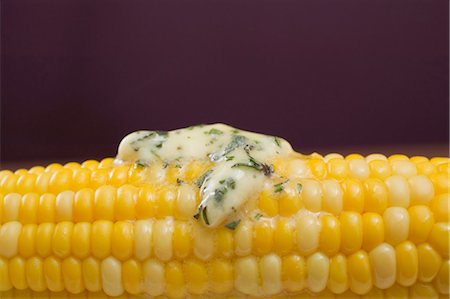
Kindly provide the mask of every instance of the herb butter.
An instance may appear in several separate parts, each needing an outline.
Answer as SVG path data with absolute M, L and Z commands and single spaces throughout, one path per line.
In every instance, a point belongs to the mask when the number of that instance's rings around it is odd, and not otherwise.
M 196 180 L 200 189 L 201 201 L 197 213 L 193 216 L 203 222 L 206 226 L 215 227 L 222 224 L 228 218 L 232 218 L 232 214 L 237 212 L 244 204 L 262 188 L 265 180 L 272 175 L 273 169 L 270 162 L 276 157 L 282 155 L 290 155 L 293 151 L 291 145 L 281 138 L 241 130 L 222 124 L 214 124 L 210 125 L 199 125 L 167 132 L 161 131 L 138 131 L 130 134 L 121 141 L 118 151 L 117 160 L 126 163 L 136 163 L 143 167 L 157 161 L 168 163 L 196 160 L 209 160 L 214 162 L 214 166 Z M 235 222 L 227 226 L 232 229 L 240 222 Z

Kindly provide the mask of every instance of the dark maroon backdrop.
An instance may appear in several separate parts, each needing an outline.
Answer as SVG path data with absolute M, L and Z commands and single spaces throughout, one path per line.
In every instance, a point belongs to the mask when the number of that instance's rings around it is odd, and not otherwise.
M 344 0 L 340 1 L 308 0 L 161 0 L 127 1 L 2 0 L 2 21 L 1 157 L 2 161 L 68 158 L 97 158 L 114 154 L 116 144 L 128 132 L 138 129 L 169 129 L 200 123 L 225 122 L 239 127 L 283 136 L 292 142 L 298 150 L 327 148 L 331 146 L 438 143 L 448 143 L 448 0 Z

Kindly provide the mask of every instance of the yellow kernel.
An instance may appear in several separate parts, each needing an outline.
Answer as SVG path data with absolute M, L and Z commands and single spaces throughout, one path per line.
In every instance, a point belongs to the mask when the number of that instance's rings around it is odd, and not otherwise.
M 439 222 L 434 224 L 430 234 L 429 237 L 428 241 L 433 247 L 442 257 L 447 258 L 449 257 L 449 250 L 450 223 Z
M 440 268 L 442 262 L 442 258 L 440 256 L 436 251 L 431 245 L 427 243 L 419 244 L 417 248 L 418 262 L 418 279 L 423 282 L 430 282 L 434 279 L 438 272 Z
M 435 282 L 436 287 L 439 293 L 447 295 L 450 293 L 450 287 L 449 289 L 450 279 L 450 274 L 449 276 L 450 268 L 450 260 L 445 260 L 442 264 L 440 269 L 436 277 Z
M 373 213 L 364 213 L 362 217 L 363 233 L 363 241 L 362 246 L 364 250 L 369 251 L 380 244 L 384 241 L 384 231 L 385 231 L 383 219 L 379 214 Z
M 25 173 L 25 174 L 19 176 L 16 183 L 16 189 L 18 193 L 23 194 L 27 193 L 32 192 L 34 191 L 35 183 L 37 178 L 36 174 L 29 173 Z
M 234 265 L 236 275 L 235 276 L 235 284 L 234 282 L 235 287 L 238 291 L 247 295 L 257 295 L 259 287 L 259 274 L 257 261 L 254 256 L 246 256 L 248 257 L 238 258 L 235 262 L 235 267 Z
M 154 221 L 153 230 L 153 242 L 152 240 L 155 256 L 162 261 L 168 261 L 172 259 L 173 243 L 172 241 L 173 237 L 173 221 L 168 218 L 167 219 Z
M 372 178 L 381 179 L 385 179 L 391 175 L 391 168 L 389 162 L 385 160 L 374 160 L 369 162 L 370 175 Z
M 410 293 L 410 297 L 414 299 L 419 299 L 434 298 L 438 298 L 438 294 L 432 285 L 419 283 L 415 283 L 411 288 Z
M 160 261 L 150 259 L 142 264 L 143 269 L 144 279 L 144 288 L 145 292 L 151 296 L 156 296 L 160 295 L 164 292 L 165 286 L 164 266 Z
M 428 176 L 436 173 L 437 172 L 437 168 L 431 162 L 427 161 L 425 162 L 416 163 L 417 173 L 420 174 Z
M 234 243 L 235 253 L 239 256 L 245 256 L 250 254 L 252 250 L 252 236 L 253 230 L 252 225 L 250 221 L 241 221 L 241 222 L 237 227 L 235 231 L 234 238 L 235 245 Z
M 91 172 L 90 182 L 91 186 L 90 187 L 94 189 L 107 184 L 108 180 L 109 173 L 107 170 L 103 169 L 96 169 Z
M 329 290 L 336 294 L 341 294 L 345 292 L 348 288 L 347 262 L 346 256 L 342 254 L 338 254 L 331 258 L 330 262 L 329 275 L 328 283 L 327 285 Z
M 114 258 L 110 256 L 103 260 L 100 265 L 101 269 L 101 278 L 103 289 L 106 294 L 110 296 L 117 296 L 121 295 L 124 291 L 122 283 L 122 267 L 121 262 Z
M 273 254 L 266 255 L 261 258 L 259 266 L 260 266 L 260 269 L 262 293 L 266 295 L 274 295 L 282 291 L 281 272 L 282 263 L 280 258 L 278 255 L 271 253 Z M 323 265 L 318 261 L 314 261 L 311 264 L 315 263 L 318 267 Z M 317 282 L 313 279 L 314 283 Z
M 121 166 L 117 166 L 112 168 L 109 173 L 109 178 L 108 183 L 116 187 L 118 187 L 125 184 L 126 183 L 128 179 L 128 175 L 129 167 L 128 165 L 125 165 Z
M 99 162 L 95 160 L 87 160 L 85 161 L 81 164 L 82 169 L 83 168 L 84 168 L 88 169 L 92 171 L 98 168 L 99 164 Z
M 419 206 L 414 206 L 409 208 L 408 210 L 410 218 L 409 236 L 409 240 L 417 244 L 424 242 L 427 240 L 432 228 L 434 222 L 433 215 L 428 206 L 421 205 Z
M 360 181 L 353 179 L 349 178 L 342 181 L 343 197 L 343 209 L 346 211 L 354 211 L 362 214 L 364 207 L 364 188 Z
M 140 263 L 132 259 L 123 263 L 122 268 L 122 272 L 123 284 L 125 291 L 131 294 L 136 295 L 142 293 L 144 289 L 143 284 L 143 273 L 142 268 Z
M 184 184 L 178 188 L 177 195 L 175 211 L 175 218 L 182 220 L 190 220 L 196 212 L 197 206 L 197 196 L 198 190 L 196 190 L 191 186 Z
M 114 209 L 115 213 L 115 220 L 135 220 L 135 207 L 136 201 L 138 194 L 137 188 L 131 185 L 123 185 L 117 189 L 117 197 L 115 201 L 115 205 Z
M 74 256 L 81 259 L 89 256 L 90 254 L 91 232 L 91 228 L 92 224 L 87 222 L 75 223 L 72 235 L 72 252 Z
M 62 273 L 64 285 L 65 285 L 65 289 L 71 293 L 76 294 L 81 293 L 84 289 L 84 285 L 82 279 L 82 266 L 80 261 L 73 257 L 69 257 L 62 261 L 61 266 Z
M 299 196 L 293 192 L 289 192 L 289 190 L 287 190 L 288 186 L 286 186 L 284 191 L 279 194 L 278 199 L 279 215 L 282 216 L 290 216 L 297 212 L 300 209 L 301 205 L 301 201 Z
M 128 259 L 132 256 L 133 252 L 134 228 L 133 224 L 131 222 L 119 221 L 114 224 L 111 241 L 112 251 L 113 256 L 122 261 L 124 261 Z
M 64 285 L 63 281 L 62 268 L 60 260 L 54 257 L 48 257 L 44 260 L 43 265 L 44 276 L 46 283 L 46 284 L 49 290 L 53 292 L 59 292 L 64 290 Z
M 94 218 L 97 220 L 105 220 L 114 221 L 114 204 L 116 196 L 116 187 L 105 185 L 98 188 L 95 193 L 94 200 Z
M 233 288 L 233 266 L 229 261 L 225 260 L 213 260 L 210 265 L 210 274 L 211 290 L 215 293 L 220 294 L 224 294 L 230 292 Z
M 3 292 L 10 290 L 12 287 L 12 285 L 9 276 L 8 261 L 5 259 L 0 257 L 0 292 Z
M 343 212 L 340 217 L 341 227 L 341 248 L 342 252 L 346 254 L 350 254 L 356 251 L 361 248 L 363 236 L 363 231 L 362 218 L 360 214 L 355 212 Z
M 372 287 L 372 279 L 369 258 L 365 251 L 360 250 L 356 252 L 348 257 L 347 264 L 349 280 L 349 285 L 351 290 L 355 293 L 361 295 L 368 293 Z
M 386 186 L 381 180 L 377 179 L 369 179 L 365 181 L 365 192 L 366 190 L 365 204 L 364 208 L 365 212 L 373 212 L 381 214 L 387 208 L 388 200 L 388 194 Z
M 72 172 L 72 184 L 73 190 L 78 190 L 80 189 L 89 187 L 90 184 L 91 172 L 89 169 L 80 168 L 78 169 L 73 169 Z
M 444 173 L 437 173 L 430 176 L 430 178 L 434 186 L 435 194 L 437 195 L 445 193 L 449 193 L 449 186 L 450 184 L 449 175 Z
M 292 251 L 294 244 L 294 228 L 289 218 L 279 218 L 275 224 L 273 240 L 274 251 L 280 255 L 284 255 L 289 253 Z
M 28 193 L 24 195 L 23 195 L 21 199 L 21 204 L 19 210 L 19 221 L 24 224 L 29 224 L 38 222 L 37 221 L 37 217 L 39 202 L 39 195 L 35 193 Z
M 88 257 L 87 259 L 83 260 L 82 264 L 83 280 L 85 286 L 88 291 L 93 292 L 97 292 L 101 290 L 101 277 L 100 262 L 94 258 L 92 257 Z
M 325 162 L 322 159 L 318 158 L 314 158 L 309 160 L 308 161 L 308 165 L 313 175 L 317 178 L 323 178 L 327 173 L 327 166 Z
M 11 283 L 14 288 L 19 289 L 25 289 L 29 286 L 27 286 L 25 271 L 25 260 L 21 257 L 15 257 L 11 259 L 10 259 L 8 263 L 8 267 L 9 277 Z M 2 259 L 0 257 L 0 264 Z M 1 278 L 0 278 L 1 281 L 3 279 Z
M 73 216 L 74 222 L 92 222 L 94 219 L 94 194 L 93 190 L 88 188 L 84 188 L 75 193 L 73 211 Z
M 334 255 L 339 252 L 340 246 L 340 239 L 341 237 L 340 224 L 339 220 L 335 217 L 331 215 L 321 215 L 321 225 L 320 240 L 319 242 L 321 251 L 330 256 Z
M 111 242 L 113 227 L 113 223 L 108 221 L 99 220 L 92 223 L 91 240 L 91 251 L 93 256 L 99 259 L 103 259 L 110 255 L 111 246 Z
M 32 257 L 26 261 L 25 266 L 26 272 L 25 270 L 27 283 L 30 289 L 34 291 L 39 292 L 43 291 L 47 288 L 46 285 L 44 278 L 43 263 L 42 259 L 38 257 Z
M 39 255 L 43 257 L 45 257 L 49 256 L 52 252 L 52 240 L 54 233 L 55 228 L 55 224 L 47 222 L 48 223 L 43 223 L 39 225 L 37 230 L 36 237 L 36 250 Z
M 393 286 L 385 290 L 385 298 L 391 299 L 398 298 L 409 298 L 408 291 L 408 289 L 404 287 L 397 284 L 394 284 Z
M 405 241 L 397 246 L 395 249 L 396 250 L 397 270 L 397 283 L 403 286 L 409 286 L 413 285 L 416 281 L 418 276 L 418 255 L 417 250 L 414 244 L 409 241 Z
M 169 298 L 184 298 L 185 292 L 185 281 L 183 273 L 181 264 L 176 261 L 172 261 L 167 264 L 165 269 L 166 289 L 166 293 Z
M 38 174 L 35 184 L 35 191 L 40 194 L 47 192 L 49 192 L 49 188 L 50 180 L 52 176 L 53 173 L 49 172 L 45 172 Z
M 348 163 L 347 161 L 340 158 L 334 158 L 330 160 L 329 160 L 327 164 L 328 164 L 328 175 L 338 180 L 341 180 L 349 176 L 349 170 Z
M 74 192 L 72 191 L 66 191 L 59 193 L 56 198 L 55 217 L 56 222 L 65 221 L 73 221 L 73 206 Z
M 437 166 L 441 165 L 442 164 L 447 163 L 449 162 L 449 158 L 447 157 L 435 157 L 431 158 L 430 162 Z
M 49 186 L 49 192 L 56 194 L 57 194 L 66 190 L 71 190 L 72 184 L 72 171 L 68 169 L 60 169 L 60 170 L 53 172 L 52 176 L 50 177 Z
M 114 158 L 106 158 L 102 159 L 98 165 L 98 168 L 103 168 L 105 169 L 110 168 L 112 167 L 114 162 Z
M 193 260 L 187 260 L 184 265 L 184 269 L 186 280 L 186 285 L 187 289 L 190 294 L 199 295 L 204 294 L 207 290 L 208 274 L 206 269 L 203 263 Z
M 22 229 L 18 242 L 20 256 L 27 258 L 31 257 L 35 255 L 35 245 L 37 229 L 37 225 L 35 224 L 27 224 L 22 227 Z
M 175 191 L 173 188 L 165 187 L 163 189 L 158 192 L 157 199 L 157 211 L 156 216 L 157 214 L 158 218 L 163 218 L 167 216 L 172 216 L 174 211 L 175 201 L 177 196 Z
M 54 232 L 51 243 L 53 252 L 56 256 L 60 258 L 64 258 L 70 255 L 71 251 L 71 241 L 73 230 L 74 223 L 70 222 L 65 222 L 67 221 L 56 224 Z
M 273 230 L 270 223 L 266 221 L 258 221 L 254 223 L 253 240 L 253 246 L 255 254 L 259 255 L 263 255 L 268 253 L 272 250 L 273 242 Z
M 156 212 L 156 193 L 154 187 L 149 185 L 144 185 L 139 191 L 136 204 L 136 215 L 137 219 L 146 219 L 154 217 Z
M 55 222 L 55 216 L 56 212 L 55 210 L 56 200 L 56 196 L 53 194 L 49 193 L 45 193 L 40 196 L 39 202 L 38 213 L 38 223 Z
M 0 190 L 3 194 L 7 194 L 13 192 L 15 192 L 16 186 L 17 181 L 19 177 L 17 174 L 11 173 L 12 174 L 5 175 L 0 181 Z
M 174 226 L 173 241 L 173 248 L 175 257 L 182 259 L 187 257 L 191 251 L 191 232 L 189 224 L 185 222 L 177 221 Z
M 431 205 L 431 209 L 434 217 L 437 222 L 449 222 L 450 220 L 449 214 L 450 212 L 450 194 L 446 193 L 447 194 L 441 194 L 435 197 L 432 202 Z

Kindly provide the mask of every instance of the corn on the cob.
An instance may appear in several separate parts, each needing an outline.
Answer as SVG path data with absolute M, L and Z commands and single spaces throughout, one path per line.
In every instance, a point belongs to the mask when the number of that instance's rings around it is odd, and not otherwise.
M 116 165 L 113 158 L 68 164 L 0 172 L 0 296 L 7 298 L 35 292 L 35 296 L 49 297 L 70 294 L 83 298 L 102 296 L 166 296 L 171 298 L 196 297 L 287 296 L 297 298 L 319 297 L 328 298 L 374 298 L 398 296 L 409 296 L 413 298 L 435 298 L 449 296 L 449 235 L 450 231 L 449 158 L 441 158 L 371 155 L 364 157 L 355 154 L 344 157 L 338 154 L 305 156 L 294 153 L 273 159 L 273 171 L 290 181 L 270 177 L 256 199 L 245 206 L 246 214 L 239 221 L 226 226 L 208 227 L 193 218 L 202 200 L 196 180 L 212 166 L 212 162 L 195 160 L 182 166 L 156 163 L 144 168 L 134 164 Z

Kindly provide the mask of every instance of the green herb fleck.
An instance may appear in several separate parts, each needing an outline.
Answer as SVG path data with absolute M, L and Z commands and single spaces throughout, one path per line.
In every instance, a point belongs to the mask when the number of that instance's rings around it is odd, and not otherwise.
M 184 181 L 178 178 L 177 177 L 177 181 L 176 179 L 178 185 L 180 185 L 184 183 Z
M 302 190 L 302 184 L 298 183 L 297 182 L 296 187 L 297 193 L 300 193 Z
M 213 128 L 208 131 L 204 132 L 205 134 L 212 135 L 222 135 L 223 133 L 224 132 L 220 130 L 215 128 Z
M 234 135 L 231 141 L 230 142 L 223 151 L 220 151 L 209 155 L 209 157 L 212 161 L 216 161 L 225 156 L 229 154 L 229 153 L 242 146 L 245 145 L 247 139 L 245 136 L 239 135 Z
M 249 156 L 249 161 L 246 163 L 237 163 L 232 166 L 232 168 L 237 167 L 248 167 L 264 173 L 264 175 L 269 176 L 270 176 L 271 173 L 273 173 L 273 167 L 270 165 L 258 162 L 253 157 Z
M 197 220 L 199 219 L 201 210 L 201 207 L 199 207 L 196 214 L 195 213 L 193 217 Z
M 203 185 L 204 182 L 212 172 L 211 168 L 210 170 L 207 171 L 196 180 L 195 183 L 199 188 Z
M 263 216 L 261 213 L 257 213 L 255 216 L 255 219 L 258 220 Z
M 230 161 L 234 159 L 234 156 L 226 156 L 226 161 Z
M 135 163 L 135 167 L 140 168 L 144 168 L 150 166 L 147 163 L 141 160 L 137 160 Z
M 280 147 L 281 147 L 281 143 L 278 137 L 274 137 L 274 141 L 277 146 Z
M 290 180 L 287 180 L 285 181 L 274 185 L 274 192 L 277 193 L 281 192 L 284 188 L 284 186 L 282 186 Z
M 182 168 L 182 165 L 178 164 L 176 164 L 175 167 L 178 168 Z
M 227 228 L 233 230 L 235 230 L 238 225 L 240 224 L 241 220 L 239 219 L 240 220 L 236 220 L 229 223 L 224 226 Z
M 210 224 L 207 216 L 207 207 L 205 206 L 202 211 L 202 216 L 204 220 L 205 224 L 209 225 Z

